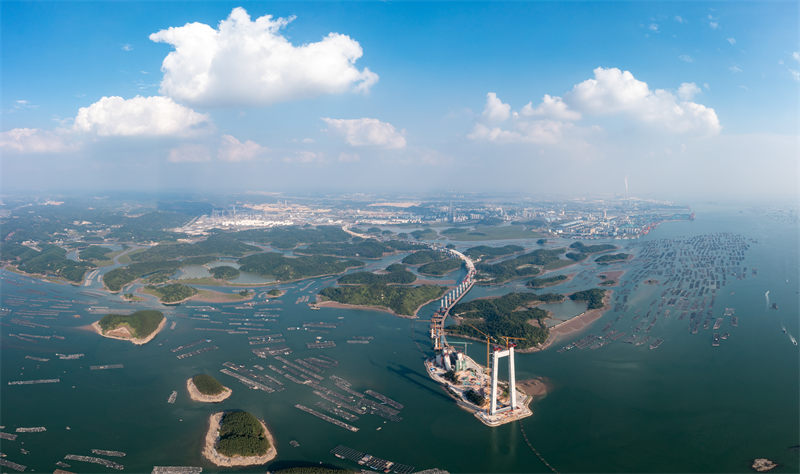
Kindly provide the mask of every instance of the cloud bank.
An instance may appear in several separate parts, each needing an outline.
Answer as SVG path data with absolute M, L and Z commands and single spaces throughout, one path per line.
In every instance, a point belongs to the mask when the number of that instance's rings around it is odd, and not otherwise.
M 228 18 L 220 22 L 217 29 L 202 23 L 189 23 L 181 27 L 173 27 L 150 34 L 151 41 L 171 44 L 175 49 L 166 56 L 162 64 L 163 78 L 160 88 L 161 93 L 184 103 L 216 106 L 223 105 L 255 106 L 328 94 L 337 94 L 350 91 L 367 92 L 378 80 L 378 75 L 366 68 L 359 70 L 354 64 L 363 54 L 360 44 L 346 35 L 331 32 L 320 41 L 296 46 L 280 33 L 293 18 L 285 19 L 264 15 L 253 21 L 242 7 L 233 8 Z
M 350 145 L 356 147 L 372 146 L 390 149 L 400 149 L 406 147 L 406 140 L 402 132 L 398 132 L 392 124 L 373 118 L 343 119 L 323 118 L 330 130 L 344 137 L 345 141 Z
M 545 94 L 540 104 L 535 107 L 531 101 L 517 112 L 511 112 L 511 106 L 502 102 L 493 91 L 488 94 L 481 121 L 475 124 L 468 138 L 490 142 L 553 144 L 559 142 L 566 131 L 578 128 L 578 123 L 585 119 L 617 118 L 647 127 L 663 133 L 676 134 L 713 135 L 719 133 L 721 127 L 714 109 L 692 101 L 702 91 L 695 83 L 682 83 L 675 93 L 662 89 L 651 90 L 647 83 L 635 78 L 632 73 L 615 68 L 598 67 L 593 71 L 594 77 L 576 84 L 561 97 Z

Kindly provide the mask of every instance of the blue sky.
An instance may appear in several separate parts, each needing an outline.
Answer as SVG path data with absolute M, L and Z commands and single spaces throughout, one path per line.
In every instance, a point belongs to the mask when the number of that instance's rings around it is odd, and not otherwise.
M 625 174 L 638 194 L 670 198 L 716 196 L 741 197 L 795 197 L 797 190 L 799 60 L 798 2 L 515 2 L 511 3 L 353 2 L 230 3 L 214 2 L 2 2 L 2 182 L 4 190 L 82 187 L 140 189 L 195 189 L 213 185 L 222 190 L 283 191 L 335 190 L 348 191 L 513 191 L 575 195 L 619 192 Z M 170 66 L 165 60 L 171 52 L 177 58 Z M 266 23 L 256 18 L 273 15 Z

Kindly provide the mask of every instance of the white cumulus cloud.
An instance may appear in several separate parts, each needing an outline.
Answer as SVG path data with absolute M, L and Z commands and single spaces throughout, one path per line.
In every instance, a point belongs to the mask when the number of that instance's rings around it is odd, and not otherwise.
M 596 125 L 581 125 L 583 120 L 587 118 L 618 117 L 672 133 L 716 134 L 721 128 L 716 114 L 713 109 L 691 101 L 702 91 L 695 83 L 686 82 L 680 85 L 676 95 L 666 90 L 659 89 L 651 90 L 647 83 L 636 79 L 632 73 L 615 68 L 598 67 L 594 71 L 594 77 L 574 85 L 563 97 L 545 94 L 540 104 L 535 107 L 529 102 L 518 112 L 510 110 L 510 105 L 502 103 L 494 93 L 489 93 L 483 115 L 466 137 L 473 140 L 503 143 L 521 143 L 552 144 L 563 143 L 566 137 L 577 137 L 596 129 Z M 507 115 L 511 116 L 511 122 L 496 119 Z M 502 115 L 489 113 L 498 109 L 505 111 Z
M 373 146 L 391 149 L 398 149 L 406 147 L 406 140 L 402 131 L 398 132 L 392 124 L 373 118 L 345 119 L 322 118 L 332 131 L 343 136 L 345 140 L 349 145 L 357 147 L 366 146 Z
M 70 139 L 69 133 L 63 130 L 51 131 L 32 128 L 16 128 L 0 133 L 0 149 L 13 152 L 22 153 L 56 153 L 70 151 L 77 149 L 79 145 Z
M 238 162 L 251 161 L 268 150 L 266 148 L 253 141 L 249 140 L 242 142 L 230 135 L 222 135 L 221 142 L 218 152 L 218 158 L 223 161 Z
M 695 96 L 701 92 L 701 90 L 695 83 L 691 82 L 692 83 L 682 83 L 678 90 L 678 97 L 682 100 L 688 101 L 692 100 Z
M 101 136 L 184 136 L 193 134 L 211 122 L 207 114 L 201 114 L 176 103 L 171 98 L 158 96 L 147 97 L 137 96 L 131 99 L 115 96 L 103 98 L 87 107 L 80 108 L 75 118 L 73 127 L 74 131 L 92 133 Z
M 579 120 L 582 114 L 570 109 L 561 97 L 555 96 L 555 97 L 545 94 L 540 105 L 534 108 L 530 102 L 524 106 L 519 113 L 524 116 L 540 116 L 547 117 L 559 120 L 568 120 L 566 121 Z
M 671 93 L 661 89 L 651 90 L 645 82 L 637 80 L 632 73 L 615 68 L 605 68 L 599 67 L 594 70 L 594 77 L 575 85 L 565 97 L 567 103 L 577 110 L 600 116 L 605 115 L 623 115 L 638 121 L 662 127 L 673 132 L 717 133 L 721 128 L 715 111 L 711 108 L 686 100 L 680 100 Z
M 360 44 L 345 34 L 330 33 L 319 41 L 295 46 L 280 32 L 292 19 L 274 18 L 270 15 L 261 16 L 253 21 L 243 8 L 237 7 L 216 28 L 197 22 L 156 32 L 150 35 L 151 41 L 171 44 L 175 49 L 166 56 L 162 64 L 163 77 L 160 92 L 183 102 L 208 105 L 260 105 L 300 98 L 351 91 L 366 91 L 378 81 L 378 75 L 366 68 L 359 70 L 354 64 L 363 54 Z
M 494 92 L 488 92 L 485 107 L 483 112 L 483 116 L 486 120 L 497 122 L 507 120 L 510 115 L 510 105 L 502 102 Z

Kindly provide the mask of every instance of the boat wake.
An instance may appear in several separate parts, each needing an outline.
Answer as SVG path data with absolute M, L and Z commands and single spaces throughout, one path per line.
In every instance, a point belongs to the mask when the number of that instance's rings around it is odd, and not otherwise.
M 765 293 L 766 307 L 766 309 L 769 309 L 770 303 L 769 295 L 770 291 L 768 289 Z
M 788 331 L 783 323 L 781 325 L 782 332 L 787 335 L 790 341 L 793 345 L 798 346 L 798 343 L 796 338 Z

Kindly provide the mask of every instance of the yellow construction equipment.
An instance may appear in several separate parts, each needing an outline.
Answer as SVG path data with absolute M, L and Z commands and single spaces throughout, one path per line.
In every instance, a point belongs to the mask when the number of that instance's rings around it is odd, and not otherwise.
M 489 367 L 490 355 L 490 344 L 492 337 L 470 324 L 466 323 L 464 324 L 466 324 L 485 336 L 486 336 L 486 370 L 488 374 L 490 368 L 491 367 Z
M 509 340 L 525 340 L 526 338 L 515 337 L 503 336 L 499 336 L 500 338 L 505 340 L 505 344 L 507 348 L 510 347 L 509 342 Z

